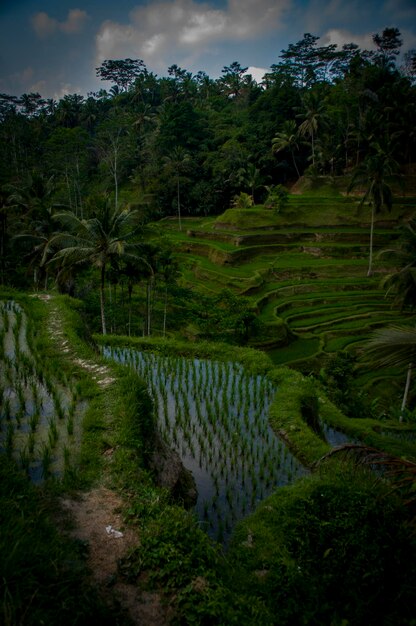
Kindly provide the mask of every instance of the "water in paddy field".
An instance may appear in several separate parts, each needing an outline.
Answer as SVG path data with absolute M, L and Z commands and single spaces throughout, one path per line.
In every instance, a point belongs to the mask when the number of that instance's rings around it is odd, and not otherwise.
M 28 320 L 22 308 L 14 301 L 0 302 L 0 451 L 13 457 L 34 483 L 39 483 L 49 476 L 61 477 L 66 470 L 70 468 L 74 451 L 79 445 L 81 434 L 81 418 L 86 406 L 67 387 L 48 374 L 32 353 L 28 343 Z
M 167 443 L 181 456 L 184 466 L 192 472 L 199 493 L 195 510 L 201 525 L 211 537 L 225 544 L 236 522 L 254 510 L 259 502 L 280 486 L 288 484 L 306 471 L 268 424 L 268 412 L 277 388 L 265 377 L 248 374 L 238 363 L 161 356 L 150 352 L 141 352 L 131 349 L 105 347 L 102 351 L 106 357 L 130 366 L 145 380 L 156 405 L 159 430 Z

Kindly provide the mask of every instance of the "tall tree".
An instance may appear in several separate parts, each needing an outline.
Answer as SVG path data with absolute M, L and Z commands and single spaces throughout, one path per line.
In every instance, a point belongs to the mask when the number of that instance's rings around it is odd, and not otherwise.
M 181 199 L 180 194 L 181 188 L 181 184 L 186 178 L 185 174 L 189 171 L 191 160 L 189 153 L 181 146 L 175 146 L 170 155 L 164 158 L 165 166 L 166 171 L 172 174 L 176 183 L 176 195 L 178 216 L 179 230 L 182 231 L 181 214 Z
M 139 248 L 135 238 L 140 229 L 138 221 L 138 212 L 126 209 L 117 210 L 110 206 L 110 201 L 104 201 L 98 208 L 96 216 L 89 219 L 81 219 L 71 212 L 55 214 L 55 219 L 59 220 L 66 230 L 56 236 L 53 243 L 61 248 L 53 257 L 53 261 L 62 261 L 64 266 L 76 265 L 89 263 L 98 268 L 100 275 L 100 303 L 102 334 L 106 335 L 105 291 L 106 270 L 112 258 L 121 258 L 135 263 L 140 259 Z
M 95 146 L 101 165 L 111 176 L 114 186 L 114 198 L 115 210 L 118 210 L 119 194 L 119 186 L 120 178 L 126 170 L 133 156 L 132 133 L 132 120 L 131 116 L 121 111 L 113 111 L 111 115 L 99 126 L 95 140 Z
M 373 272 L 372 268 L 373 260 L 373 245 L 375 216 L 384 208 L 391 210 L 393 199 L 392 189 L 390 185 L 390 179 L 397 173 L 398 165 L 392 156 L 391 151 L 384 149 L 377 143 L 373 143 L 371 146 L 372 151 L 354 170 L 349 188 L 349 191 L 358 187 L 364 188 L 364 194 L 361 201 L 361 205 L 367 202 L 371 207 L 370 242 L 369 261 L 367 276 L 371 276 Z
M 221 88 L 228 97 L 237 98 L 241 95 L 242 90 L 245 83 L 245 74 L 248 68 L 246 67 L 242 67 L 239 62 L 234 61 L 230 66 L 225 66 L 222 70 L 223 75 L 218 81 Z
M 407 403 L 413 369 L 416 358 L 416 329 L 411 327 L 397 326 L 392 326 L 374 331 L 372 336 L 365 346 L 363 357 L 365 360 L 370 361 L 373 365 L 389 367 L 403 366 L 407 366 L 407 371 L 405 387 L 402 400 L 399 421 L 403 421 L 404 413 Z
M 416 306 L 416 222 L 413 219 L 401 227 L 401 234 L 396 246 L 380 251 L 379 257 L 388 257 L 395 265 L 395 270 L 386 275 L 383 279 L 382 286 L 387 289 L 388 293 L 393 293 L 395 297 L 393 302 L 398 305 L 403 309 L 409 307 L 412 311 Z
M 303 97 L 303 111 L 296 116 L 303 119 L 299 127 L 299 136 L 309 136 L 311 142 L 312 160 L 312 165 L 315 166 L 315 146 L 318 129 L 325 121 L 325 105 L 317 93 L 310 92 Z
M 299 180 L 300 174 L 294 155 L 294 151 L 298 149 L 298 135 L 296 123 L 294 120 L 286 120 L 283 124 L 281 130 L 277 133 L 276 137 L 272 139 L 272 150 L 274 154 L 285 150 L 289 150 L 295 170 Z
M 130 86 L 132 86 L 137 77 L 146 72 L 146 68 L 144 62 L 139 59 L 133 59 L 127 58 L 122 60 L 104 60 L 100 66 L 96 68 L 96 74 L 102 81 L 110 81 L 123 91 L 127 91 Z
M 393 68 L 395 64 L 395 58 L 399 55 L 401 47 L 403 43 L 400 32 L 396 27 L 389 27 L 384 29 L 381 35 L 377 33 L 373 35 L 373 41 L 377 47 L 377 52 L 375 56 L 377 62 L 382 66 L 386 68 Z

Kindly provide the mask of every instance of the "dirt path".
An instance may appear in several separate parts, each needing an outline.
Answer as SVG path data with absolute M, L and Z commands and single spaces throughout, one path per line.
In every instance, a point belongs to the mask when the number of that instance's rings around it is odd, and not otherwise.
M 167 609 L 163 605 L 159 594 L 140 590 L 137 586 L 126 583 L 119 579 L 117 568 L 119 559 L 126 555 L 130 549 L 138 545 L 139 538 L 136 532 L 130 528 L 123 525 L 122 516 L 123 501 L 118 494 L 104 487 L 99 487 L 82 494 L 79 498 L 63 499 L 62 506 L 65 511 L 69 512 L 74 525 L 71 535 L 87 544 L 88 548 L 88 565 L 94 582 L 106 600 L 115 599 L 128 614 L 133 623 L 142 626 L 164 626 L 168 624 Z
M 124 583 L 118 573 L 118 561 L 140 542 L 138 532 L 129 527 L 124 527 L 122 511 L 124 505 L 121 495 L 101 485 L 87 492 L 78 494 L 74 497 L 61 499 L 62 509 L 70 515 L 72 525 L 71 536 L 85 543 L 88 549 L 88 556 L 87 560 L 91 576 L 99 591 L 106 600 L 115 600 L 128 614 L 133 624 L 143 626 L 165 626 L 169 624 L 169 608 L 163 605 L 160 593 L 143 591 L 135 585 Z M 110 386 L 115 380 L 106 366 L 99 366 L 93 360 L 80 359 L 72 350 L 64 334 L 58 308 L 53 305 L 53 297 L 45 293 L 37 296 L 49 305 L 49 332 L 59 351 L 65 353 L 67 357 L 80 367 L 87 370 L 100 387 Z M 106 451 L 107 458 L 111 463 L 111 451 Z

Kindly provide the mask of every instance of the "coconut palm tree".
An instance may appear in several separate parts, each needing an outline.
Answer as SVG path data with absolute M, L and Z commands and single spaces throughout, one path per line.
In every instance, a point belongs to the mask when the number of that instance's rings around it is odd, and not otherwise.
M 190 156 L 182 146 L 175 146 L 172 150 L 171 155 L 164 158 L 165 166 L 167 171 L 173 174 L 177 188 L 177 204 L 178 214 L 179 230 L 182 231 L 181 216 L 180 189 L 180 184 L 184 179 L 184 175 L 189 168 L 191 159 Z
M 272 139 L 272 152 L 277 153 L 282 151 L 288 149 L 291 155 L 294 167 L 296 171 L 299 180 L 300 175 L 294 155 L 294 151 L 298 149 L 298 135 L 296 123 L 294 120 L 286 120 L 283 124 L 281 130 L 277 133 L 276 137 Z
M 100 306 L 102 329 L 102 334 L 106 335 L 105 298 L 105 292 L 106 270 L 111 259 L 119 257 L 133 262 L 144 259 L 139 255 L 139 245 L 135 238 L 141 227 L 138 221 L 138 211 L 122 210 L 115 210 L 107 199 L 99 208 L 96 216 L 89 219 L 80 219 L 72 212 L 64 212 L 55 215 L 55 219 L 59 220 L 66 230 L 56 235 L 53 243 L 61 248 L 54 256 L 52 261 L 61 261 L 64 267 L 89 263 L 97 267 L 100 273 Z
M 367 276 L 371 276 L 372 274 L 374 227 L 375 216 L 384 208 L 391 210 L 392 206 L 393 196 L 391 187 L 388 181 L 390 177 L 394 176 L 398 169 L 398 164 L 391 155 L 391 151 L 384 149 L 377 143 L 372 143 L 371 146 L 372 151 L 354 170 L 348 190 L 349 192 L 356 187 L 362 187 L 365 189 L 364 194 L 361 200 L 361 205 L 367 202 L 371 207 L 370 243 L 369 262 Z
M 407 371 L 405 387 L 401 406 L 400 417 L 400 421 L 403 421 L 403 415 L 406 407 L 414 363 L 416 362 L 416 328 L 401 326 L 393 326 L 375 330 L 372 336 L 366 344 L 363 359 L 370 362 L 374 365 L 382 367 L 407 366 Z
M 387 288 L 387 293 L 394 293 L 394 303 L 399 305 L 403 309 L 407 308 L 414 309 L 416 305 L 416 222 L 412 220 L 401 227 L 401 234 L 397 246 L 383 250 L 379 253 L 379 257 L 386 256 L 394 262 L 396 269 L 388 274 L 382 281 L 382 286 Z
M 309 136 L 311 142 L 312 158 L 312 165 L 315 166 L 315 144 L 319 126 L 324 122 L 326 117 L 325 112 L 325 106 L 320 98 L 318 98 L 317 94 L 307 94 L 303 100 L 303 112 L 296 115 L 303 120 L 299 127 L 299 135 L 302 137 Z

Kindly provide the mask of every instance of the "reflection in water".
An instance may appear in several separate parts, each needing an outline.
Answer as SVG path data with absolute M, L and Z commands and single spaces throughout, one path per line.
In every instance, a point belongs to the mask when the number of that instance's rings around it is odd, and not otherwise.
M 107 357 L 131 366 L 146 381 L 157 408 L 159 430 L 168 444 L 179 453 L 186 468 L 192 472 L 198 489 L 198 498 L 195 510 L 203 528 L 214 538 L 226 542 L 235 523 L 250 512 L 277 487 L 289 483 L 305 471 L 286 446 L 274 433 L 268 424 L 268 413 L 276 388 L 266 377 L 247 374 L 239 364 L 178 357 L 163 357 L 150 352 L 140 352 L 132 349 L 104 348 L 104 353 Z

